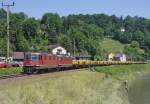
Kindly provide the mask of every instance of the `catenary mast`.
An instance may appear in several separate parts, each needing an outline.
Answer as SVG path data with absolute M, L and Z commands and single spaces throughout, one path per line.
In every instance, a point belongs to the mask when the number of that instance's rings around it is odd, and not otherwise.
M 10 52 L 10 23 L 9 25 L 10 21 L 10 8 L 12 5 L 13 7 L 15 3 L 14 2 L 11 4 L 6 4 L 2 3 L 2 7 L 6 7 L 7 9 L 7 60 L 6 58 L 7 64 L 9 62 Z

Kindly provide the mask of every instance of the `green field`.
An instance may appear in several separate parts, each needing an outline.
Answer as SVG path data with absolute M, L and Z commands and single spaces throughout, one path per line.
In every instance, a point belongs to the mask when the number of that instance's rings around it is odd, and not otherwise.
M 113 53 L 118 53 L 123 52 L 124 48 L 124 44 L 122 44 L 118 41 L 113 40 L 108 38 L 105 38 L 101 43 L 101 45 L 102 49 Z
M 119 102 L 117 103 L 114 101 L 119 101 L 114 98 L 112 98 L 113 95 L 113 97 L 117 96 L 115 90 L 117 90 L 119 85 L 115 84 L 117 80 L 110 77 L 108 78 L 112 80 L 106 80 L 108 79 L 107 75 L 115 76 L 113 75 L 118 76 L 131 73 L 138 72 L 147 71 L 150 69 L 150 65 L 148 64 L 146 65 L 121 65 L 115 66 L 97 67 L 97 72 L 92 72 L 87 70 L 71 71 L 60 72 L 56 73 L 52 73 L 44 75 L 39 75 L 28 78 L 27 78 L 12 80 L 8 83 L 3 82 L 3 84 L 0 80 L 0 100 L 1 98 L 0 104 L 120 104 Z M 113 103 L 110 103 L 112 99 Z M 107 81 L 108 82 L 106 84 L 105 81 Z
M 116 75 L 127 74 L 138 71 L 150 70 L 150 64 L 142 64 L 140 65 L 134 64 L 132 65 L 121 65 L 111 66 L 97 67 L 96 70 L 97 72 L 104 73 L 108 75 L 112 75 L 112 76 Z

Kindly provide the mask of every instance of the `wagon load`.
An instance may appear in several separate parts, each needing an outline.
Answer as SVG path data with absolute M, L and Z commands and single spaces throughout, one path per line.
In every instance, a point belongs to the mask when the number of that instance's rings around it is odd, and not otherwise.
M 13 52 L 13 60 L 24 60 L 25 55 L 24 52 Z

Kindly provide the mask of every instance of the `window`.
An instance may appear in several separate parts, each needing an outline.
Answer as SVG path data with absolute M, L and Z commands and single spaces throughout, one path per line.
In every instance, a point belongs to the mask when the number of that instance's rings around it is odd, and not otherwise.
M 33 54 L 32 53 L 32 57 L 31 55 L 33 61 L 35 61 L 39 59 L 39 55 Z
M 62 53 L 62 49 L 57 49 L 57 50 L 56 54 L 59 55 Z
M 30 60 L 30 54 L 26 54 L 25 57 L 25 59 Z

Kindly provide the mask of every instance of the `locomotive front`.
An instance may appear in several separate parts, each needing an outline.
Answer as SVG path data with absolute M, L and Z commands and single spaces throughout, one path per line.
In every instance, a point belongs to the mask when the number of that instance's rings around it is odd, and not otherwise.
M 24 72 L 27 73 L 33 73 L 34 66 L 35 67 L 42 65 L 41 64 L 39 58 L 40 60 L 40 53 L 25 53 L 24 66 Z

